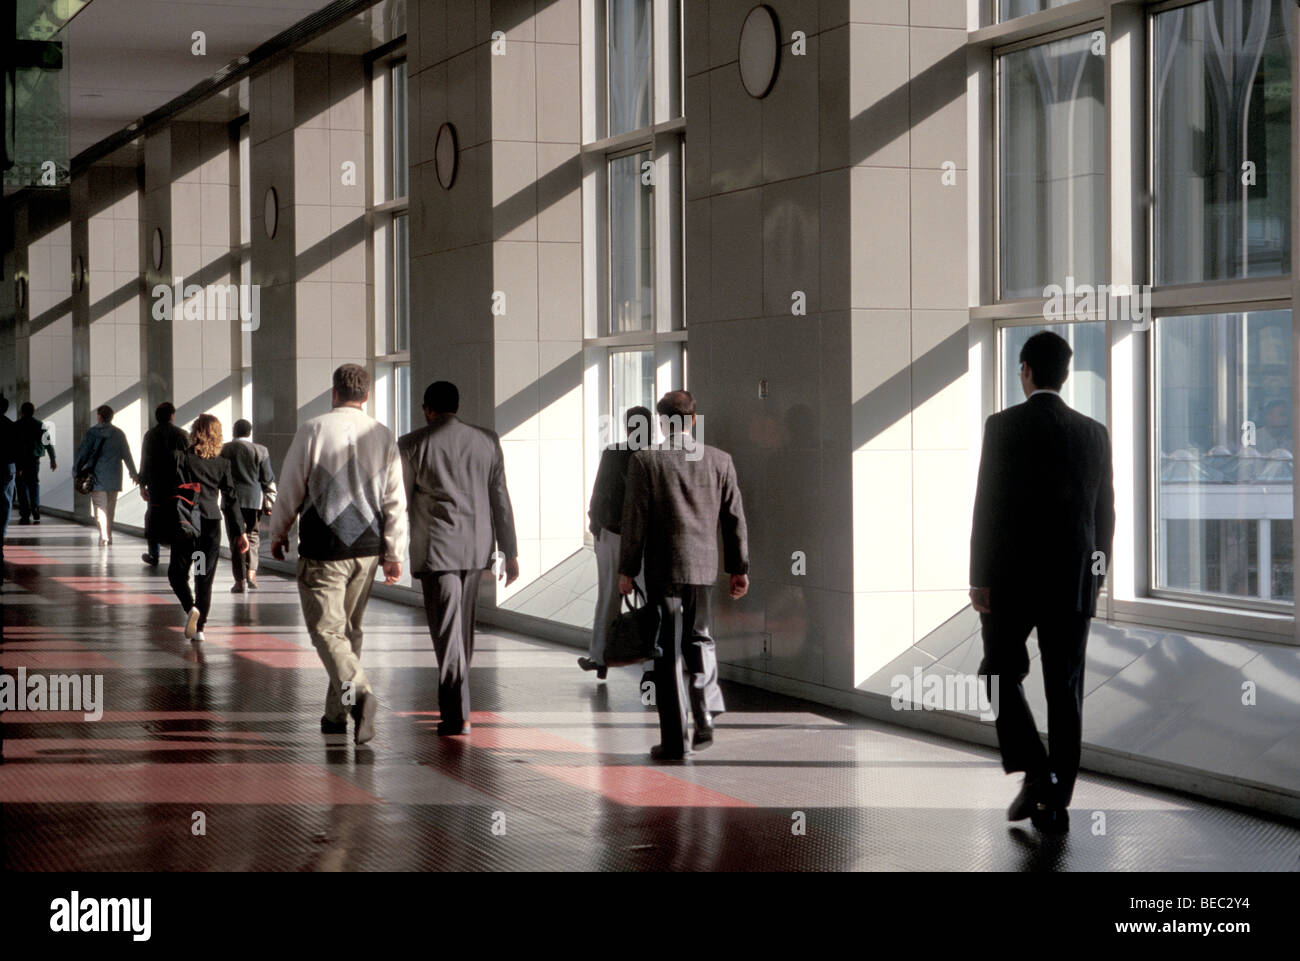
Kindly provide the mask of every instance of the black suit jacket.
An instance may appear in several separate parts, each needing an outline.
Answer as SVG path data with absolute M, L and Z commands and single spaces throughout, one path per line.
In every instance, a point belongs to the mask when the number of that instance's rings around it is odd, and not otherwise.
M 590 531 L 596 536 L 603 527 L 616 535 L 620 533 L 629 462 L 634 451 L 626 444 L 612 445 L 604 450 L 600 460 L 589 507 Z
M 240 509 L 261 510 L 264 493 L 274 490 L 275 481 L 267 448 L 262 445 L 243 439 L 235 439 L 224 444 L 220 455 L 231 462 L 232 476 Z
M 166 502 L 170 508 L 170 500 L 175 491 L 178 480 L 174 453 L 188 449 L 189 441 L 187 432 L 170 422 L 155 425 L 146 432 L 143 438 L 140 471 L 141 480 L 148 490 L 151 501 Z
M 989 589 L 992 612 L 1071 612 L 1095 615 L 1097 595 L 1110 562 L 1115 524 L 1112 460 L 1109 434 L 1103 425 L 1073 410 L 1056 393 L 1038 393 L 1025 402 L 988 417 L 985 427 L 973 517 L 970 560 L 970 586 Z M 1105 562 L 1098 564 L 1094 555 L 1100 550 Z

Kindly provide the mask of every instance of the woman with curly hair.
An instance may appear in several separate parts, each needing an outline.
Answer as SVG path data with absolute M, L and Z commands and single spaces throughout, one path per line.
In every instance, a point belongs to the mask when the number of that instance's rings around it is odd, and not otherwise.
M 232 533 L 238 532 L 237 550 L 247 551 L 248 543 L 231 471 L 231 462 L 221 456 L 222 430 L 220 421 L 212 414 L 203 413 L 193 422 L 188 449 L 175 452 L 177 474 L 182 484 L 198 485 L 188 489 L 196 508 L 197 534 L 183 530 L 179 511 L 174 511 L 176 526 L 167 577 L 187 615 L 185 638 L 201 642 L 211 602 L 212 587 L 219 553 L 223 513 Z M 196 560 L 200 563 L 194 573 L 194 590 L 192 594 L 189 582 L 190 571 Z M 222 497 L 218 507 L 218 492 Z

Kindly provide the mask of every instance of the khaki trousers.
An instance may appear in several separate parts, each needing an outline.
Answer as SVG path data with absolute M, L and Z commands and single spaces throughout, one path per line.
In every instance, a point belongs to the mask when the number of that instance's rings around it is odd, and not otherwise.
M 330 683 L 326 698 L 325 717 L 332 722 L 346 721 L 349 708 L 356 703 L 359 695 L 371 689 L 360 662 L 363 635 L 361 624 L 380 560 L 376 556 L 341 560 L 317 560 L 300 557 L 298 561 L 298 583 L 303 616 L 315 647 L 329 675 Z M 350 689 L 346 698 L 344 686 L 350 684 Z
M 95 490 L 90 493 L 93 518 L 98 528 L 100 539 L 112 542 L 112 529 L 119 492 Z

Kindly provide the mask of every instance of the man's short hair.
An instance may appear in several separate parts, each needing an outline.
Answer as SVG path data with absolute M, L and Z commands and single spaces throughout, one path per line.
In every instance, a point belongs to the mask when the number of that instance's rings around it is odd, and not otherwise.
M 649 429 L 652 419 L 652 414 L 650 410 L 643 406 L 635 406 L 628 409 L 625 414 L 625 426 L 629 434 L 639 424 L 643 424 L 645 429 Z
M 437 381 L 430 384 L 424 393 L 423 402 L 423 407 L 432 413 L 439 413 L 456 414 L 459 409 L 459 391 L 455 384 L 447 381 Z
M 168 401 L 164 401 L 157 406 L 155 410 L 155 416 L 157 423 L 163 424 L 171 421 L 175 415 L 176 409 L 172 403 Z
M 658 414 L 662 416 L 674 416 L 684 418 L 696 415 L 696 408 L 693 396 L 687 390 L 674 390 L 668 392 L 658 401 L 656 409 Z
M 236 438 L 243 438 L 251 436 L 252 430 L 252 423 L 245 419 L 237 419 L 233 426 L 233 436 Z
M 340 366 L 334 371 L 332 380 L 333 388 L 342 402 L 351 403 L 365 400 L 369 392 L 370 386 L 370 378 L 366 369 L 360 365 L 348 363 Z
M 97 416 L 107 423 L 111 423 L 114 415 L 113 409 L 108 405 L 102 405 L 96 409 Z
M 1029 337 L 1021 349 L 1019 360 L 1030 368 L 1032 380 L 1035 387 L 1040 389 L 1059 390 L 1066 380 L 1073 352 L 1067 341 L 1059 335 L 1050 331 L 1041 331 Z
M 35 412 L 34 404 L 29 401 L 23 403 L 20 407 L 20 417 L 29 417 L 34 416 Z

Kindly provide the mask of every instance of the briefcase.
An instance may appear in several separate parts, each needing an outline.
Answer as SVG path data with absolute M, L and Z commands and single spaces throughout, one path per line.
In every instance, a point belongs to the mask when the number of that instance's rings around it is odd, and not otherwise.
M 661 656 L 658 638 L 660 623 L 660 614 L 658 606 L 649 603 L 640 588 L 634 585 L 634 594 L 623 596 L 623 608 L 609 626 L 607 633 L 604 661 L 607 666 L 620 666 L 638 663 Z

